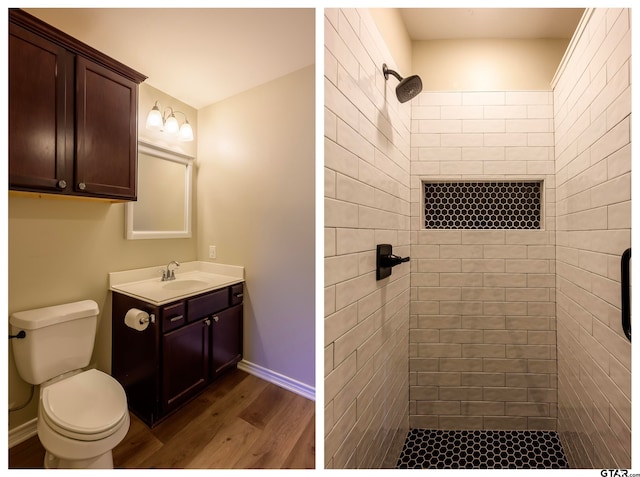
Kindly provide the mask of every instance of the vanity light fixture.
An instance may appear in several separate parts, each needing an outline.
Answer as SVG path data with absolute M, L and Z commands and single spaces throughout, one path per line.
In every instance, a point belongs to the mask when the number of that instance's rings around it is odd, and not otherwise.
M 171 135 L 178 135 L 178 140 L 188 142 L 193 140 L 193 131 L 191 126 L 185 113 L 175 110 L 171 107 L 165 107 L 162 113 L 157 101 L 147 116 L 146 127 L 148 129 L 159 131 Z M 180 126 L 176 117 L 175 118 L 175 113 L 183 114 L 185 122 Z

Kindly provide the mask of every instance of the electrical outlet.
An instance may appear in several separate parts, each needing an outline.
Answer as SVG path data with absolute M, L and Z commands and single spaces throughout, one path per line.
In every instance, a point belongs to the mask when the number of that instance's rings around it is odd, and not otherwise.
M 210 245 L 209 248 L 209 258 L 214 259 L 216 258 L 216 246 L 212 245 Z

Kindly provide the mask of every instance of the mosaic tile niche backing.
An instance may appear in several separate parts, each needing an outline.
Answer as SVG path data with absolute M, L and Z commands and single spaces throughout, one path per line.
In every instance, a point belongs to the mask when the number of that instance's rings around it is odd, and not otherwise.
M 495 182 L 424 182 L 424 195 L 425 229 L 541 229 L 541 211 L 542 183 L 538 181 Z

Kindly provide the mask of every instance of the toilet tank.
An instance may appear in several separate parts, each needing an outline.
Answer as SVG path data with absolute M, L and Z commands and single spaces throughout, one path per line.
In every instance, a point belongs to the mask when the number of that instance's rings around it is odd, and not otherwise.
M 14 313 L 10 316 L 11 334 L 15 335 L 24 329 L 26 336 L 21 339 L 15 338 L 11 340 L 17 369 L 22 379 L 32 384 L 39 384 L 72 370 L 83 368 L 89 364 L 93 349 L 99 311 L 97 303 L 91 300 L 77 302 Z

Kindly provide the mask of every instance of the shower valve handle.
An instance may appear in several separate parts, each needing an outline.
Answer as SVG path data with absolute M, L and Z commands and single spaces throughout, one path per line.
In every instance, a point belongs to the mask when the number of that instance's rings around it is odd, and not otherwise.
M 401 257 L 394 254 L 393 253 L 392 245 L 388 244 L 378 244 L 376 248 L 376 280 L 381 280 L 391 275 L 392 268 L 402 263 L 410 261 L 410 257 Z
M 382 257 L 382 265 L 385 266 L 389 267 L 393 267 L 402 263 L 410 261 L 410 257 L 400 257 L 396 255 L 392 254 L 391 255 L 385 256 Z

